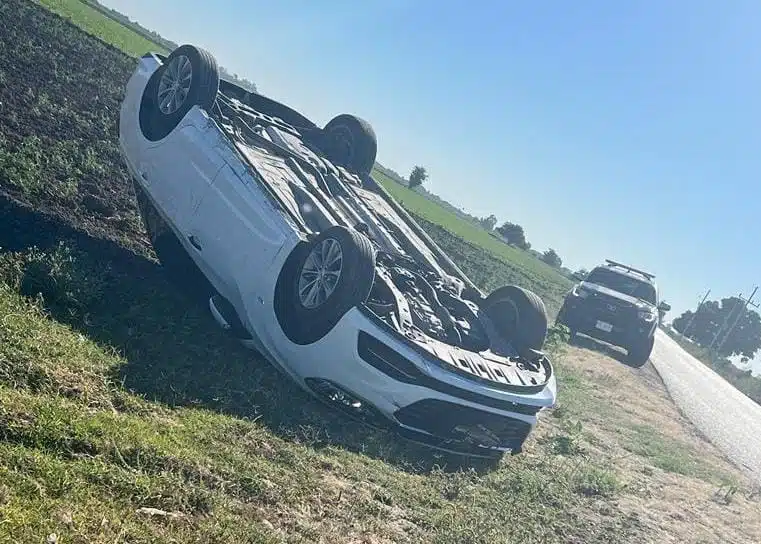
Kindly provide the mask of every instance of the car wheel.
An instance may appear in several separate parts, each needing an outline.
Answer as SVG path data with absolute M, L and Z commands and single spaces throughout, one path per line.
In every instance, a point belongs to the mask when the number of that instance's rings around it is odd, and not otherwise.
M 141 130 L 148 140 L 155 141 L 164 138 L 179 124 L 192 107 L 197 106 L 210 112 L 215 102 L 219 88 L 219 70 L 216 60 L 209 52 L 191 45 L 183 45 L 174 50 L 150 78 L 143 93 L 139 115 Z
M 353 115 L 343 114 L 331 120 L 323 129 L 323 150 L 330 160 L 363 177 L 369 175 L 375 163 L 377 151 L 377 138 L 370 124 L 366 121 Z
M 648 361 L 654 346 L 654 336 L 653 336 L 639 340 L 634 346 L 627 349 L 627 358 L 630 365 L 636 367 L 644 366 Z
M 214 289 L 192 259 L 187 253 L 173 231 L 166 223 L 143 190 L 139 185 L 134 184 L 138 208 L 145 228 L 157 257 L 171 284 L 177 287 L 194 302 L 205 304 L 214 293 Z
M 334 226 L 322 232 L 312 240 L 296 247 L 286 261 L 277 280 L 275 295 L 275 313 L 281 327 L 288 338 L 296 344 L 304 345 L 316 342 L 330 332 L 342 317 L 352 308 L 366 301 L 372 287 L 375 271 L 375 252 L 368 238 L 360 233 L 341 226 Z
M 548 323 L 546 311 L 544 304 L 540 297 L 530 291 L 514 285 L 509 285 L 497 289 L 485 298 L 482 308 L 505 339 L 509 341 L 520 355 L 530 356 L 531 352 L 541 350 L 543 346 L 547 335 Z

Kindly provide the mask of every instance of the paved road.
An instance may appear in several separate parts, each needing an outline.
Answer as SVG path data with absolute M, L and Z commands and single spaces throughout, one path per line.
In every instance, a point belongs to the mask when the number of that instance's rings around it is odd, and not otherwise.
M 672 339 L 662 331 L 658 331 L 651 360 L 661 376 L 671 396 L 683 412 L 706 437 L 738 465 L 745 468 L 755 480 L 761 482 L 761 407 L 735 389 L 714 372 L 687 353 Z

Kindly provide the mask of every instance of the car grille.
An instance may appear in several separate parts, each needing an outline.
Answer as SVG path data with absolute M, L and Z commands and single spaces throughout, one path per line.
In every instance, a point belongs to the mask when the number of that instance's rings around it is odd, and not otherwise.
M 411 362 L 393 349 L 364 331 L 359 331 L 357 349 L 361 359 L 382 373 L 400 382 L 414 384 L 474 403 L 506 411 L 530 415 L 534 415 L 540 410 L 541 406 L 526 404 L 520 404 L 495 398 L 448 384 L 425 374 Z
M 394 417 L 403 425 L 421 430 L 446 440 L 463 440 L 467 438 L 467 433 L 462 429 L 478 429 L 478 433 L 484 433 L 492 436 L 495 443 L 489 445 L 502 446 L 508 446 L 523 442 L 531 431 L 531 425 L 520 420 L 502 416 L 481 410 L 437 399 L 425 399 L 411 404 L 395 412 Z

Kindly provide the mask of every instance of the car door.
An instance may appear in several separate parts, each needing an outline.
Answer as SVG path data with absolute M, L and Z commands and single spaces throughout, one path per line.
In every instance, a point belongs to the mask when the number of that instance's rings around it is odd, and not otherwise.
M 188 114 L 183 122 L 168 136 L 156 145 L 152 145 L 144 151 L 140 166 L 140 174 L 148 191 L 181 236 L 187 232 L 197 207 L 204 193 L 210 186 L 224 164 L 224 161 L 218 150 L 220 136 L 217 128 L 200 109 L 194 108 Z
M 210 188 L 203 196 L 193 216 L 189 237 L 195 255 L 194 257 L 218 291 L 236 306 L 242 292 L 267 298 L 268 284 L 274 284 L 270 268 L 275 257 L 282 248 L 286 239 L 287 227 L 281 215 L 267 198 L 258 184 L 250 175 L 242 171 L 240 175 L 227 163 L 219 172 Z

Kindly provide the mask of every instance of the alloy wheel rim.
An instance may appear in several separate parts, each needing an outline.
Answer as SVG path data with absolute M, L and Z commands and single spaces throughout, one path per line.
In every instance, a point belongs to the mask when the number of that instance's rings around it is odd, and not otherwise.
M 298 281 L 298 295 L 300 303 L 304 308 L 313 309 L 323 305 L 336 290 L 341 276 L 343 261 L 343 255 L 340 243 L 332 238 L 328 238 L 313 247 L 303 264 Z
M 157 99 L 160 111 L 166 115 L 171 115 L 180 109 L 189 94 L 192 84 L 193 71 L 191 62 L 189 58 L 183 55 L 179 55 L 170 61 L 163 73 L 159 81 Z

